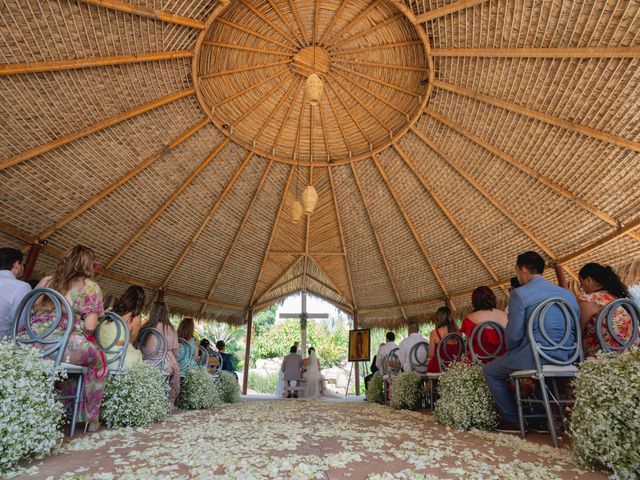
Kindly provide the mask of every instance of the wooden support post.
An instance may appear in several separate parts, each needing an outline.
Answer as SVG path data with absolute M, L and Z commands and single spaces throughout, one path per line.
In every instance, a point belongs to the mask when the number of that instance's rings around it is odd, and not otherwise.
M 355 368 L 355 388 L 356 396 L 360 394 L 360 368 L 359 362 L 356 362 L 354 366 Z M 359 329 L 358 311 L 354 311 L 353 316 L 354 329 Z
M 165 290 L 164 288 L 160 288 L 157 293 L 156 301 L 160 303 L 164 302 L 165 300 Z
M 556 276 L 558 283 L 559 286 L 567 290 L 570 290 L 568 283 L 566 279 L 564 270 L 561 264 L 555 262 L 554 267 L 554 268 Z
M 242 390 L 242 394 L 245 395 L 247 394 L 248 384 L 248 379 L 250 363 L 250 355 L 252 332 L 252 328 L 253 310 L 248 308 L 247 313 L 247 330 L 245 348 L 245 357 L 243 373 Z
M 22 281 L 28 281 L 32 274 L 43 244 L 36 242 L 31 245 L 24 264 L 24 271 L 22 277 Z

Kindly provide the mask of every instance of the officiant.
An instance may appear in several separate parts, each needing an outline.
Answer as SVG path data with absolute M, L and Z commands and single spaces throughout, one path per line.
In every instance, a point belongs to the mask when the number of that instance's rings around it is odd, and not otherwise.
M 290 353 L 284 357 L 281 369 L 284 374 L 284 380 L 287 393 L 287 398 L 297 398 L 299 393 L 295 389 L 301 379 L 303 358 L 297 353 L 297 348 L 295 345 L 290 348 Z

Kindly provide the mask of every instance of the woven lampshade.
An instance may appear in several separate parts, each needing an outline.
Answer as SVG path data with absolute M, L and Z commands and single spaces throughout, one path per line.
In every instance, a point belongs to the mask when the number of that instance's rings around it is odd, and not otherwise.
M 302 216 L 303 212 L 303 208 L 300 202 L 296 199 L 297 200 L 294 200 L 291 206 L 291 215 L 293 223 L 298 223 L 300 220 Z
M 318 105 L 323 92 L 323 83 L 319 76 L 315 73 L 310 74 L 305 83 L 305 95 L 308 101 L 312 105 Z
M 318 199 L 318 195 L 313 185 L 308 185 L 303 192 L 301 197 L 304 213 L 309 214 L 313 213 L 317 203 Z

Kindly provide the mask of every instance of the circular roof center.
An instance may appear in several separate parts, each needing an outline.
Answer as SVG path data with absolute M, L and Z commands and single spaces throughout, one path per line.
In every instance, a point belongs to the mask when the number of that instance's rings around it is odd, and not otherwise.
M 194 82 L 199 102 L 214 124 L 235 142 L 260 155 L 287 163 L 301 163 L 307 165 L 348 162 L 367 158 L 387 147 L 405 133 L 417 119 L 426 105 L 428 93 L 428 41 L 423 30 L 415 25 L 395 0 L 368 1 L 364 0 L 310 2 L 306 0 L 237 0 L 210 19 L 198 40 L 193 66 Z M 319 105 L 312 106 L 304 98 L 304 81 L 314 71 L 323 79 L 324 89 Z

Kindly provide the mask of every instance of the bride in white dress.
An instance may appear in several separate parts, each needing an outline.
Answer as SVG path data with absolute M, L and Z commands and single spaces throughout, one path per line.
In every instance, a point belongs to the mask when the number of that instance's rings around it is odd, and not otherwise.
M 310 399 L 317 399 L 323 394 L 322 390 L 323 380 L 320 370 L 320 363 L 316 355 L 315 349 L 311 347 L 308 352 L 310 356 L 304 360 L 303 365 L 304 374 L 303 375 L 304 383 L 303 398 Z

